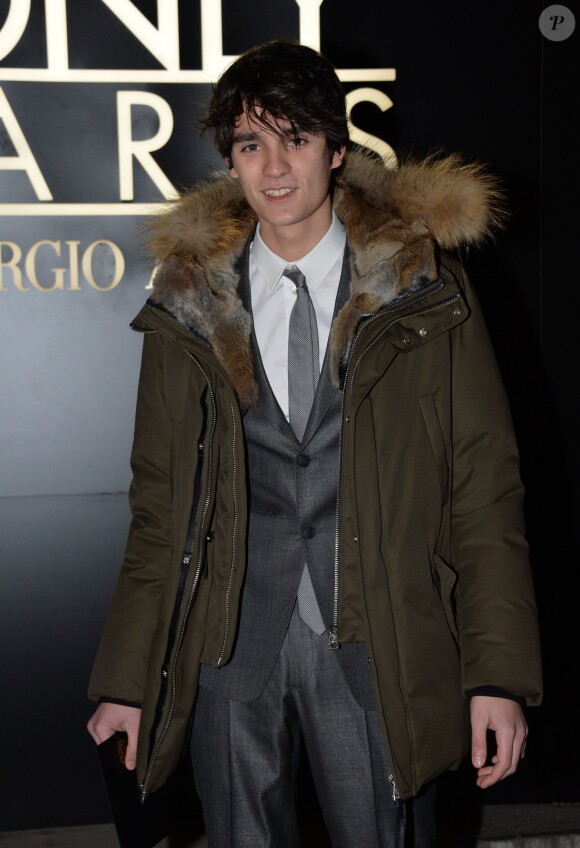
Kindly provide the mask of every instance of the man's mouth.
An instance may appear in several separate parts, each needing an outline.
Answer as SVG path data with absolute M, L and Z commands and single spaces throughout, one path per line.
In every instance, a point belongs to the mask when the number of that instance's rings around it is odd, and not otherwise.
M 270 189 L 266 189 L 264 192 L 267 196 L 272 197 L 279 197 L 287 195 L 293 192 L 296 189 L 286 187 L 285 188 L 273 189 L 275 188 Z

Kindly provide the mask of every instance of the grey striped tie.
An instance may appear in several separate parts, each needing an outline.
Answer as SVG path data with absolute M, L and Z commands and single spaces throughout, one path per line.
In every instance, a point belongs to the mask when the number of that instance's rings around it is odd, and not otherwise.
M 320 373 L 318 331 L 315 311 L 308 290 L 304 274 L 295 266 L 288 266 L 283 274 L 296 285 L 296 300 L 290 316 L 288 350 L 288 372 L 289 422 L 299 441 L 302 441 L 312 406 Z M 307 565 L 305 562 L 297 594 L 298 612 L 301 619 L 316 633 L 320 635 L 326 630 L 320 611 Z
M 296 301 L 291 312 L 289 325 L 288 364 L 289 422 L 299 441 L 303 438 L 313 402 L 320 372 L 319 359 L 318 331 L 315 311 L 308 290 L 304 274 L 295 266 L 288 266 L 284 272 L 284 276 L 291 280 L 296 286 Z

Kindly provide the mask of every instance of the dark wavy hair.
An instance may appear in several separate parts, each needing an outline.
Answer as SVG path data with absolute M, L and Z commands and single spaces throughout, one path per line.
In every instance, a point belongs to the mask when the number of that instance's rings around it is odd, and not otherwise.
M 275 40 L 252 48 L 242 54 L 221 76 L 214 87 L 207 116 L 201 123 L 202 132 L 209 131 L 219 152 L 226 160 L 230 161 L 236 119 L 243 113 L 268 129 L 277 130 L 279 121 L 289 121 L 292 133 L 300 131 L 324 135 L 330 155 L 349 142 L 344 91 L 332 64 L 324 57 L 311 48 L 286 40 Z

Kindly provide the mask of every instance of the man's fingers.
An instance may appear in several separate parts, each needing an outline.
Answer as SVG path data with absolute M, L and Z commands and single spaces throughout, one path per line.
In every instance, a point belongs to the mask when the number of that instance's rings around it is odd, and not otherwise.
M 87 722 L 87 730 L 96 744 L 99 744 L 100 740 L 99 739 L 93 723 L 93 717 Z
M 494 756 L 492 765 L 479 769 L 476 783 L 481 788 L 486 788 L 493 785 L 501 780 L 511 772 L 512 764 L 512 749 L 501 750 L 499 743 L 498 746 L 498 753 Z
M 115 733 L 115 729 L 111 727 L 109 723 L 100 721 L 98 715 L 94 714 L 87 724 L 87 729 L 96 744 L 100 744 L 108 739 Z
M 527 735 L 527 724 L 522 725 L 517 727 L 514 738 L 512 763 L 514 772 L 517 768 L 520 760 L 524 757 Z
M 97 709 L 87 724 L 87 730 L 97 744 L 102 743 L 117 731 L 127 732 L 127 747 L 125 755 L 125 765 L 128 770 L 134 770 L 136 765 L 137 745 L 141 712 L 140 708 L 104 702 Z
M 497 782 L 515 770 L 514 763 L 514 735 L 510 732 L 505 731 L 502 733 L 496 732 L 497 746 L 497 762 L 494 766 L 494 775 Z
M 527 733 L 527 726 L 521 708 L 516 702 L 509 699 L 480 696 L 473 696 L 471 703 L 472 741 L 472 761 L 477 770 L 477 785 L 482 788 L 486 788 L 514 773 L 524 752 Z M 495 732 L 497 751 L 490 764 L 485 765 L 486 747 L 482 742 L 488 729 Z
M 486 733 L 487 727 L 483 724 L 473 721 L 472 724 L 472 763 L 475 768 L 480 768 L 484 766 L 487 758 L 487 750 Z
M 137 732 L 133 730 L 128 730 L 128 739 L 125 757 L 125 765 L 128 770 L 134 770 L 136 766 L 137 744 Z
M 505 727 L 500 731 L 496 732 L 497 746 L 497 754 L 492 758 L 493 765 L 478 770 L 477 785 L 481 788 L 487 788 L 515 773 L 520 759 L 522 750 L 525 746 L 526 732 L 525 724 L 519 724 L 514 727 Z
M 519 762 L 523 755 L 522 751 L 524 750 L 527 733 L 527 726 L 523 718 L 521 722 L 516 722 L 513 731 L 513 735 L 509 734 L 506 739 L 506 748 L 511 744 L 511 749 L 510 754 L 511 758 L 509 767 L 501 778 L 506 777 L 514 773 L 517 769 Z

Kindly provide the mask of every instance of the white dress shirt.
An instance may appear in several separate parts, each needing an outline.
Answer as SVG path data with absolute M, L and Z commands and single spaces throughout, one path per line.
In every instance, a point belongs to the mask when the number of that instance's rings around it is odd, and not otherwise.
M 318 329 L 320 368 L 324 360 L 342 268 L 346 237 L 342 223 L 333 211 L 332 225 L 320 242 L 304 258 L 289 263 L 270 250 L 261 238 L 259 224 L 250 248 L 249 271 L 254 328 L 266 375 L 278 403 L 287 419 L 289 415 L 288 392 L 288 341 L 290 316 L 296 297 L 296 286 L 282 274 L 287 266 L 296 265 L 304 275 L 316 315 Z

